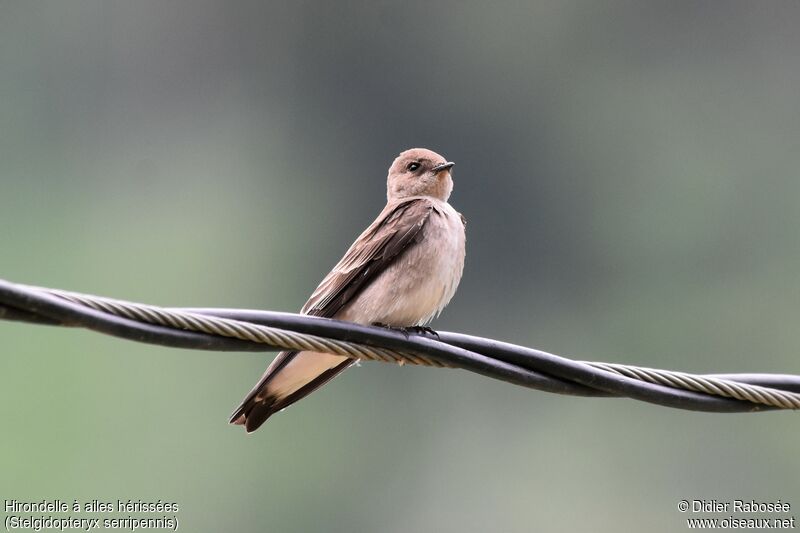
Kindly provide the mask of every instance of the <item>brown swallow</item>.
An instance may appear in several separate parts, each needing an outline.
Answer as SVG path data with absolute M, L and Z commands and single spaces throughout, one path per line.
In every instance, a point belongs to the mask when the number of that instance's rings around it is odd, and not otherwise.
M 461 279 L 465 255 L 465 220 L 447 201 L 453 188 L 451 170 L 454 164 L 433 151 L 416 148 L 402 152 L 390 166 L 387 179 L 387 204 L 372 224 L 359 236 L 332 270 L 322 281 L 301 310 L 303 314 L 346 320 L 362 324 L 381 324 L 394 327 L 423 326 L 438 315 L 451 299 Z M 275 358 L 259 381 L 231 416 L 230 423 L 245 426 L 248 433 L 256 430 L 271 415 L 308 395 L 354 363 L 352 358 L 312 352 L 283 351 Z

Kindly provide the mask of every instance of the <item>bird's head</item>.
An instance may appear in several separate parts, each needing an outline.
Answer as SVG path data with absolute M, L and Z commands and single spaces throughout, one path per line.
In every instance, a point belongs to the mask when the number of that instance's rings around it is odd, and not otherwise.
M 389 168 L 387 180 L 387 199 L 392 200 L 416 196 L 429 196 L 446 202 L 451 193 L 453 186 L 451 170 L 454 164 L 435 152 L 421 148 L 415 148 L 404 151 L 397 157 Z

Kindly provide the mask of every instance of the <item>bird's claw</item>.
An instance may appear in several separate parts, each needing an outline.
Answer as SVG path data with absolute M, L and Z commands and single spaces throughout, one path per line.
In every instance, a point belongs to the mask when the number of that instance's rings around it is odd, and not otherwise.
M 407 339 L 412 334 L 423 336 L 434 336 L 438 339 L 439 337 L 437 332 L 431 328 L 426 326 L 393 327 L 380 322 L 373 322 L 371 325 L 401 332 Z
M 431 328 L 427 326 L 414 326 L 412 327 L 402 328 L 408 334 L 413 333 L 417 335 L 424 336 L 434 336 L 438 339 L 439 337 L 437 332 Z

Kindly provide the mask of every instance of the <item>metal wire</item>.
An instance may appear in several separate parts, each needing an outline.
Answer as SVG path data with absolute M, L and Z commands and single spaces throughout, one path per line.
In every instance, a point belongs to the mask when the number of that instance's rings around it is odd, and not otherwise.
M 442 364 L 423 355 L 416 355 L 412 353 L 402 353 L 392 350 L 344 342 L 308 334 L 301 334 L 291 331 L 224 318 L 211 317 L 186 311 L 174 311 L 153 306 L 59 290 L 30 287 L 34 289 L 41 290 L 96 310 L 152 324 L 234 338 L 283 348 L 328 353 L 360 359 L 399 363 L 404 362 L 429 366 L 443 366 Z
M 732 381 L 706 376 L 699 376 L 681 372 L 655 369 L 626 365 L 605 363 L 589 362 L 594 367 L 645 381 L 701 392 L 769 405 L 786 409 L 800 409 L 799 394 L 751 384 L 743 384 Z
M 366 326 L 309 316 L 265 311 L 218 309 L 171 309 L 66 291 L 21 285 L 0 280 L 0 318 L 45 324 L 87 327 L 105 333 L 143 342 L 194 349 L 257 351 L 276 348 L 316 351 L 369 360 L 440 367 L 457 367 L 519 385 L 557 393 L 587 396 L 623 396 L 676 408 L 717 412 L 739 412 L 800 408 L 800 376 L 767 374 L 700 375 L 601 362 L 579 362 L 529 348 L 456 333 L 440 332 L 432 336 Z

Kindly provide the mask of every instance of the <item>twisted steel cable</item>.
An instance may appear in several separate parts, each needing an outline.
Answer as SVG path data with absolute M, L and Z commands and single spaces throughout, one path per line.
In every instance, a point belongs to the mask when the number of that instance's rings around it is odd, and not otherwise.
M 359 359 L 440 367 L 445 365 L 425 356 L 355 343 L 344 342 L 308 334 L 302 334 L 287 330 L 225 318 L 211 317 L 186 311 L 177 311 L 148 305 L 54 289 L 30 287 L 35 290 L 40 290 L 93 309 L 139 321 L 185 330 L 194 331 L 266 344 L 271 346 L 301 351 L 305 350 L 328 353 Z
M 143 342 L 198 349 L 257 351 L 273 348 L 309 350 L 369 360 L 440 367 L 458 367 L 519 385 L 557 393 L 587 396 L 625 396 L 670 407 L 718 412 L 738 412 L 800 408 L 800 376 L 767 374 L 699 375 L 610 363 L 574 361 L 533 349 L 456 333 L 440 332 L 431 337 L 301 315 L 263 311 L 219 309 L 170 309 L 67 291 L 27 286 L 0 280 L 0 318 L 47 324 L 87 327 L 105 333 Z
M 800 394 L 788 392 L 756 385 L 739 383 L 723 379 L 706 376 L 701 376 L 675 371 L 668 371 L 628 365 L 593 362 L 587 362 L 597 368 L 637 379 L 654 383 L 727 397 L 788 409 L 800 409 Z

